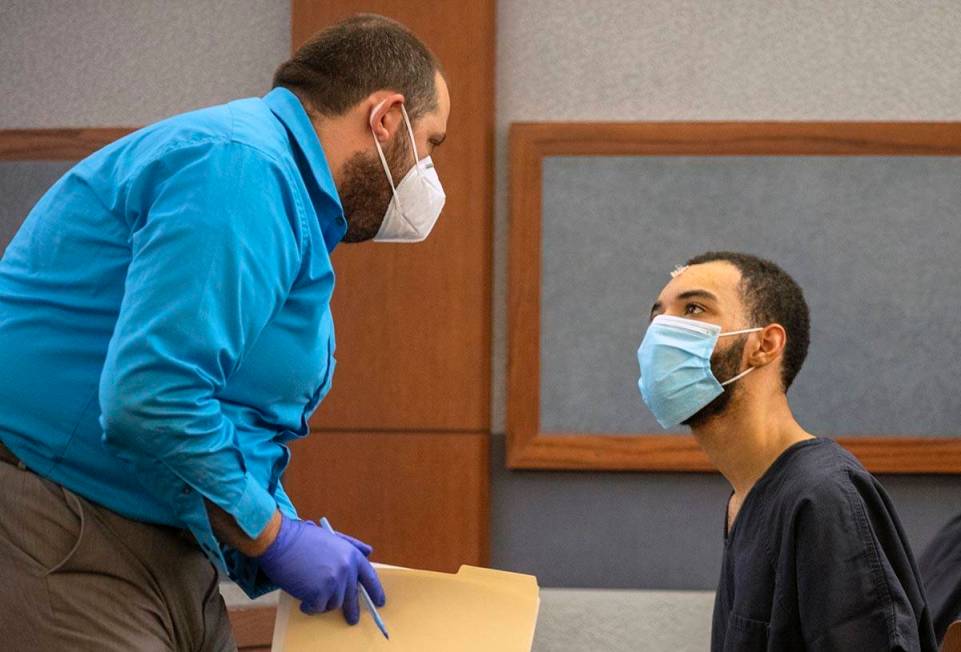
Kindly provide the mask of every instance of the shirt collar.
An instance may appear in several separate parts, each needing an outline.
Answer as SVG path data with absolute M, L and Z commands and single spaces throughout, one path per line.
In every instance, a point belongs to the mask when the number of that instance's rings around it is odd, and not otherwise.
M 331 251 L 344 237 L 347 227 L 341 202 L 323 149 L 311 122 L 298 97 L 287 88 L 277 87 L 264 96 L 263 100 L 279 120 L 284 124 L 306 160 L 306 169 L 298 163 L 302 175 L 312 177 L 315 182 L 326 205 L 320 206 L 317 198 L 313 199 L 327 249 Z

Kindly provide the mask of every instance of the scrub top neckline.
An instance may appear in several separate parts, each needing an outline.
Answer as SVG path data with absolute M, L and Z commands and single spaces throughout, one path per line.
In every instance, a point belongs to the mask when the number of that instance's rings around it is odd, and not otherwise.
M 791 445 L 782 452 L 755 483 L 749 491 L 743 502 L 733 523 L 728 524 L 728 508 L 730 504 L 730 498 L 735 494 L 732 489 L 725 507 L 724 530 L 724 543 L 727 548 L 735 533 L 735 529 L 741 520 L 740 516 L 764 486 L 772 482 L 778 472 L 797 451 L 803 448 L 828 442 L 833 440 L 820 437 L 802 440 Z

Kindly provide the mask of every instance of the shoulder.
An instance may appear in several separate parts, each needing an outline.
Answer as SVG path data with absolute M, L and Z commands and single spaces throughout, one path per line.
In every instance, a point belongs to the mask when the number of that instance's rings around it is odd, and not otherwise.
M 242 156 L 252 161 L 258 161 L 264 166 L 276 166 L 286 173 L 290 156 L 289 142 L 283 127 L 260 98 L 248 98 L 172 116 L 136 131 L 108 147 L 109 151 L 103 150 L 107 156 L 116 155 L 117 161 L 131 168 L 141 168 L 167 158 L 182 159 L 225 156 Z
M 796 449 L 788 452 L 790 456 L 778 470 L 775 493 L 783 509 L 789 513 L 802 511 L 811 516 L 822 518 L 850 517 L 853 498 L 867 486 L 873 486 L 876 481 L 852 454 L 832 440 L 820 438 L 799 444 Z
M 832 541 L 831 545 L 861 549 L 870 548 L 877 537 L 882 532 L 896 536 L 900 527 L 893 504 L 879 481 L 850 453 L 831 440 L 819 440 L 820 444 L 812 447 L 805 456 L 798 458 L 797 463 L 782 489 L 782 508 L 791 528 L 802 538 L 823 542 Z
M 258 150 L 275 161 L 292 162 L 290 140 L 287 130 L 261 98 L 247 98 L 224 105 L 230 116 L 230 138 L 232 142 Z

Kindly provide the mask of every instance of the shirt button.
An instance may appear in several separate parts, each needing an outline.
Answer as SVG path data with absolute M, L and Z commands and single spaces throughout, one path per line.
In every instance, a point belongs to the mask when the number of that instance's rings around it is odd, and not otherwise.
M 186 486 L 181 490 L 181 494 L 185 496 L 190 495 L 191 491 L 192 491 L 190 487 Z

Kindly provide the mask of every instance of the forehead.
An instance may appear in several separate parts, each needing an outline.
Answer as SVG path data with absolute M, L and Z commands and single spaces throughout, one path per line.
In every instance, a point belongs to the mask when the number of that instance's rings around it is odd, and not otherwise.
M 712 262 L 689 266 L 673 278 L 663 289 L 658 297 L 658 301 L 666 305 L 675 300 L 679 295 L 692 290 L 705 290 L 717 296 L 720 304 L 724 306 L 740 306 L 741 302 L 739 287 L 741 276 L 740 270 L 734 265 L 726 261 L 712 261 Z

